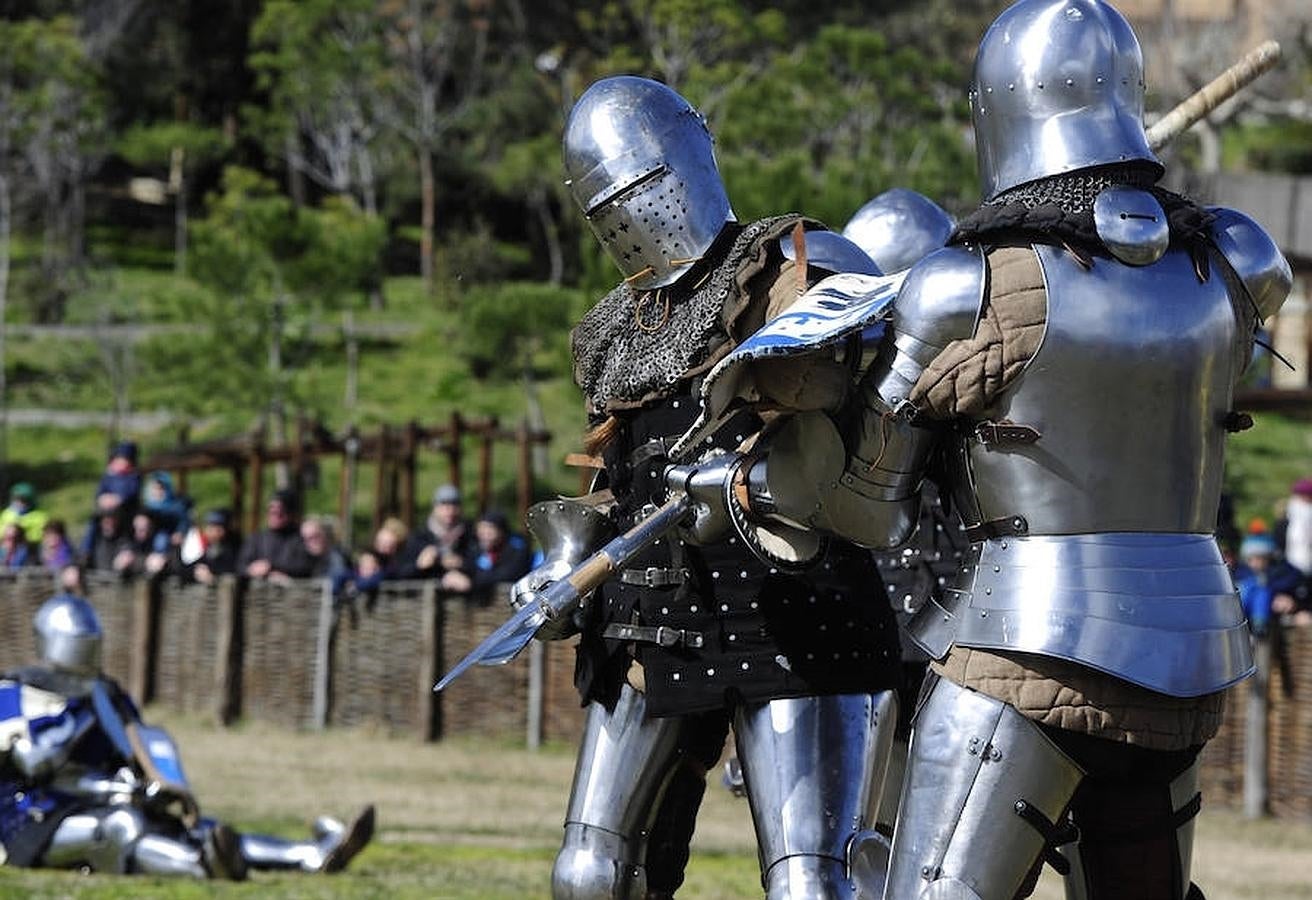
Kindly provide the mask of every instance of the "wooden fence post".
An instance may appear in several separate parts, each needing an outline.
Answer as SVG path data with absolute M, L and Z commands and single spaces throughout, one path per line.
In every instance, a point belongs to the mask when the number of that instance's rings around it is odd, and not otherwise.
M 386 499 L 390 450 L 390 428 L 386 425 L 382 425 L 379 432 L 377 454 L 377 466 L 375 476 L 375 491 L 372 530 L 368 540 L 372 545 L 372 536 L 379 528 L 385 515 Z
M 493 448 L 496 436 L 497 420 L 493 417 L 489 423 L 489 428 L 484 433 L 480 441 L 479 480 L 478 496 L 480 513 L 488 509 L 491 501 L 492 487 Z
M 464 427 L 463 419 L 458 412 L 453 412 L 450 419 L 447 449 L 450 475 L 449 482 L 457 488 L 463 490 L 462 479 L 462 443 Z
M 155 656 L 158 644 L 156 637 L 158 627 L 159 585 L 156 579 L 138 578 L 133 587 L 133 628 L 128 686 L 129 693 L 143 705 L 152 701 L 154 694 Z
M 412 419 L 405 426 L 403 441 L 403 449 L 400 470 L 400 491 L 401 519 L 410 530 L 415 526 L 416 501 L 416 479 L 418 438 L 419 430 L 418 423 Z
M 444 610 L 436 581 L 429 580 L 424 583 L 420 596 L 419 611 L 421 618 L 421 652 L 416 689 L 418 695 L 419 711 L 417 718 L 417 736 L 420 741 L 428 742 L 439 739 L 442 734 L 442 717 L 441 696 L 433 691 L 433 686 L 440 677 L 444 659 L 442 644 Z
M 334 628 L 336 608 L 332 580 L 325 577 L 322 581 L 319 616 L 317 626 L 313 691 L 312 726 L 318 730 L 322 730 L 328 725 L 331 686 L 332 646 L 332 633 Z
M 527 748 L 531 751 L 536 751 L 541 747 L 543 736 L 545 685 L 546 666 L 545 661 L 545 647 L 542 641 L 532 640 L 529 647 L 529 677 L 527 707 Z
M 1245 754 L 1243 792 L 1243 808 L 1245 817 L 1251 819 L 1264 817 L 1268 810 L 1268 785 L 1269 763 L 1268 730 L 1269 715 L 1268 704 L 1272 654 L 1272 637 L 1269 631 L 1254 639 L 1256 671 L 1249 681 L 1245 728 Z
M 264 433 L 262 428 L 256 434 L 250 457 L 251 481 L 251 495 L 252 503 L 247 515 L 247 520 L 245 524 L 246 535 L 253 535 L 260 529 L 261 513 L 265 506 L 264 489 L 263 485 L 265 448 Z
M 530 433 L 527 418 L 521 422 L 517 435 L 518 467 L 517 485 L 519 522 L 524 522 L 533 497 L 533 482 Z
M 221 725 L 229 725 L 239 716 L 241 704 L 242 627 L 242 592 L 238 578 L 228 575 L 219 579 L 216 591 L 218 610 L 216 630 L 216 668 L 217 700 L 216 717 Z

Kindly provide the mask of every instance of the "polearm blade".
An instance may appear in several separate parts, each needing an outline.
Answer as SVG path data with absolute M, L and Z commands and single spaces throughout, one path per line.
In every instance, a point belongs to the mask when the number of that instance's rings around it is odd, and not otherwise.
M 531 603 L 516 612 L 466 656 L 433 687 L 434 692 L 439 692 L 475 664 L 503 664 L 512 660 L 527 643 L 545 619 L 537 603 Z M 508 651 L 513 639 L 522 635 L 523 639 L 512 653 Z M 494 661 L 484 662 L 485 658 Z
M 530 601 L 477 646 L 435 685 L 434 691 L 439 692 L 474 665 L 502 665 L 514 659 L 529 642 L 542 624 L 555 617 L 570 614 L 581 599 L 598 587 L 632 559 L 681 522 L 693 508 L 693 500 L 684 493 L 669 500 L 650 515 L 585 559 L 564 578 L 535 593 Z

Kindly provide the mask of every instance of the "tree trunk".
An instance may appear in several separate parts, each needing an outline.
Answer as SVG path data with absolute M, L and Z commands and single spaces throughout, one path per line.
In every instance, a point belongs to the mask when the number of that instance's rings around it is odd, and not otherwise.
M 435 187 L 432 154 L 428 147 L 420 147 L 419 152 L 419 163 L 421 182 L 421 219 L 420 266 L 425 291 L 430 295 L 434 292 L 434 237 L 435 215 Z
M 180 276 L 186 275 L 187 267 L 188 234 L 187 182 L 185 172 L 185 166 L 179 169 L 176 189 L 175 210 L 175 273 Z
M 551 210 L 549 201 L 542 188 L 533 190 L 532 205 L 542 227 L 549 260 L 549 283 L 557 286 L 562 283 L 564 271 L 564 262 L 558 226 Z
M 294 204 L 298 208 L 305 206 L 306 200 L 305 184 L 303 174 L 298 163 L 299 153 L 297 145 L 298 137 L 290 131 L 285 135 L 285 150 L 284 154 L 287 166 L 288 189 Z

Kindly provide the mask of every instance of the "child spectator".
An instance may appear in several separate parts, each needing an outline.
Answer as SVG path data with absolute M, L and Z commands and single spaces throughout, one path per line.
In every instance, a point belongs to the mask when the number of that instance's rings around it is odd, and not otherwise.
M 10 504 L 0 514 L 0 527 L 16 522 L 23 531 L 25 539 L 29 544 L 37 544 L 41 539 L 43 529 L 47 520 L 46 512 L 37 508 L 37 495 L 32 485 L 27 482 L 19 482 L 10 489 Z
M 5 571 L 15 571 L 25 566 L 37 562 L 25 537 L 24 531 L 17 522 L 12 521 L 0 527 L 0 567 Z
M 396 518 L 389 518 L 384 521 L 376 534 L 371 548 L 360 555 L 354 579 L 356 589 L 363 593 L 374 592 L 384 580 L 394 580 L 400 577 L 402 560 L 401 555 L 409 531 L 402 521 Z
M 289 490 L 278 490 L 272 496 L 266 509 L 266 528 L 247 538 L 243 544 L 238 559 L 238 572 L 249 577 L 282 581 L 310 576 L 313 562 L 302 539 L 299 524 L 299 504 L 295 493 Z
M 482 600 L 495 584 L 513 582 L 530 570 L 531 554 L 527 540 L 523 536 L 510 532 L 506 517 L 498 511 L 488 511 L 481 516 L 475 526 L 476 547 L 467 557 L 461 569 L 446 572 L 441 581 L 442 588 L 452 592 L 480 595 Z
M 68 541 L 64 522 L 59 519 L 51 519 L 45 525 L 42 531 L 40 550 L 40 563 L 53 574 L 58 573 L 74 562 L 73 551 Z
M 190 500 L 176 495 L 171 477 L 167 472 L 155 471 L 147 475 L 143 507 L 151 515 L 156 527 L 155 552 L 166 553 L 172 547 L 180 544 L 190 528 Z
M 1265 532 L 1246 536 L 1240 547 L 1241 564 L 1236 571 L 1235 580 L 1242 606 L 1252 631 L 1260 635 L 1266 632 L 1272 615 L 1287 615 L 1306 610 L 1308 595 L 1306 580 L 1298 570 L 1287 562 L 1276 558 L 1277 548 L 1273 537 Z

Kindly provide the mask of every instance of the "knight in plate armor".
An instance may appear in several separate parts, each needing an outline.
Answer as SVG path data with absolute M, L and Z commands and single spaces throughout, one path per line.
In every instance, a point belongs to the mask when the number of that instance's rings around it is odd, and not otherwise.
M 171 738 L 163 730 L 143 724 L 130 697 L 100 671 L 102 629 L 93 607 L 84 599 L 66 593 L 44 603 L 37 612 L 34 624 L 39 663 L 0 676 L 0 740 L 6 773 L 0 781 L 0 851 L 6 864 L 25 867 L 76 868 L 99 872 L 243 879 L 249 869 L 283 869 L 316 872 L 338 872 L 369 842 L 374 829 L 374 807 L 368 806 L 349 824 L 325 816 L 318 819 L 308 841 L 239 833 L 228 825 L 202 816 L 188 785 Z
M 1157 186 L 1163 171 L 1144 134 L 1142 54 L 1128 22 L 1101 0 L 1019 0 L 992 23 L 978 50 L 970 95 L 985 202 L 961 222 L 949 246 L 914 265 L 903 284 L 879 353 L 852 408 L 837 418 L 814 412 L 793 416 L 752 452 L 666 472 L 670 487 L 721 502 L 729 519 L 763 530 L 804 525 L 873 546 L 896 546 L 914 530 L 926 470 L 937 465 L 970 539 L 970 552 L 949 588 L 910 621 L 911 634 L 933 659 L 933 679 L 917 711 L 885 897 L 1002 900 L 1029 895 L 1045 860 L 1065 874 L 1071 898 L 1200 898 L 1190 879 L 1193 819 L 1199 808 L 1197 754 L 1220 725 L 1224 689 L 1248 675 L 1253 663 L 1243 616 L 1213 535 L 1226 434 L 1252 423 L 1232 408 L 1233 386 L 1250 359 L 1256 326 L 1279 308 L 1290 288 L 1290 267 L 1262 228 L 1237 210 L 1200 207 Z
M 895 719 L 899 657 L 896 624 L 887 605 L 868 602 L 878 575 L 867 552 L 836 540 L 809 561 L 757 559 L 736 537 L 699 546 L 669 534 L 597 591 L 584 606 L 575 682 L 589 711 L 552 886 L 555 898 L 668 897 L 680 886 L 707 773 L 733 729 L 757 833 L 763 885 L 768 897 L 854 897 L 852 867 L 885 870 L 887 845 L 871 830 Z M 814 277 L 836 271 L 878 272 L 869 258 L 850 242 L 795 213 L 739 224 L 720 180 L 707 124 L 689 102 L 666 86 L 644 78 L 626 76 L 603 79 L 585 91 L 570 114 L 563 141 L 568 184 L 590 226 L 625 278 L 580 321 L 572 336 L 576 380 L 585 394 L 591 423 L 590 446 L 599 458 L 615 524 L 625 530 L 662 499 L 669 449 L 698 416 L 698 380 L 741 339 L 796 300 Z M 736 415 L 699 449 L 725 453 L 744 445 L 763 425 L 754 412 Z M 845 364 L 812 373 L 811 387 L 836 409 L 853 380 Z M 784 377 L 778 394 L 802 393 Z

